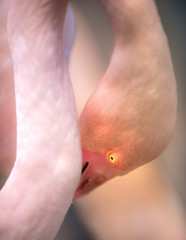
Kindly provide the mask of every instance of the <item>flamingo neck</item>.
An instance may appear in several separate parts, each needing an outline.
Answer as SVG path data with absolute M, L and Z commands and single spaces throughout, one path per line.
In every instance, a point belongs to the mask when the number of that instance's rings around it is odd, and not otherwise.
M 47 1 L 27 1 L 15 0 L 12 5 L 9 15 L 8 32 L 9 40 L 14 67 L 14 73 L 16 100 L 17 128 L 17 158 L 13 169 L 6 183 L 1 192 L 0 199 L 2 209 L 0 221 L 0 233 L 1 239 L 13 239 L 15 235 L 18 239 L 53 239 L 72 201 L 73 195 L 78 183 L 81 167 L 81 155 L 77 122 L 77 117 L 69 75 L 64 56 L 62 44 L 62 31 L 67 1 L 57 1 L 47 4 Z

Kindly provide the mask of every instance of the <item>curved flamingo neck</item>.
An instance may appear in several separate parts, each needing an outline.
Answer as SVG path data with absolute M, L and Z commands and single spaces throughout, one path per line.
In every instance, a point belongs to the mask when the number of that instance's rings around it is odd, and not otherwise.
M 160 21 L 155 4 L 153 0 L 125 0 L 114 1 L 108 0 L 100 0 L 111 22 L 114 31 L 115 39 L 115 45 L 111 60 L 105 74 L 92 95 L 89 99 L 81 115 L 80 119 L 81 139 L 83 148 L 90 151 L 104 153 L 108 148 L 114 151 L 121 157 L 123 164 L 126 168 L 124 172 L 131 170 L 141 165 L 154 159 L 159 156 L 171 140 L 175 128 L 177 103 L 176 84 L 172 63 L 167 40 Z
M 7 181 L 0 194 L 1 215 L 0 220 L 0 233 L 1 239 L 14 239 L 15 235 L 18 239 L 53 239 L 70 205 L 79 180 L 81 165 L 81 154 L 76 110 L 68 72 L 63 52 L 62 39 L 63 22 L 68 1 L 27 1 L 15 0 L 12 5 L 9 13 L 8 32 L 10 46 L 13 59 L 16 100 L 17 126 L 17 158 L 13 169 Z

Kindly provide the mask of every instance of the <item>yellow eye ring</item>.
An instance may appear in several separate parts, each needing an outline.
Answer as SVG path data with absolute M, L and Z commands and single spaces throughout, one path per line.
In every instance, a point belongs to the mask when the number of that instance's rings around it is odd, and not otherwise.
M 107 156 L 108 159 L 111 163 L 116 164 L 117 162 L 118 157 L 117 157 L 116 153 L 112 152 L 109 152 Z

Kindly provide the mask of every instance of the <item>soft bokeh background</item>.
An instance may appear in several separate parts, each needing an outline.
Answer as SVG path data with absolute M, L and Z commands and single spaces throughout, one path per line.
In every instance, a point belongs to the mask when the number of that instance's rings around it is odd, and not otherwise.
M 185 124 L 186 112 L 185 103 L 186 81 L 185 83 L 186 69 L 185 65 L 186 59 L 186 49 L 185 45 L 186 41 L 185 27 L 186 17 L 186 3 L 183 1 L 169 0 L 157 0 L 156 2 L 161 16 L 163 25 L 168 37 L 174 64 L 178 87 L 178 99 L 179 97 L 177 129 L 173 140 L 168 148 L 157 160 L 134 171 L 126 176 L 116 178 L 102 186 L 87 196 L 75 201 L 67 216 L 63 225 L 56 239 L 75 240 L 174 240 L 186 240 L 186 190 L 185 186 L 186 178 L 186 147 Z M 78 112 L 80 113 L 87 99 L 101 78 L 109 62 L 114 42 L 111 28 L 108 20 L 98 3 L 94 0 L 74 0 L 72 3 L 75 9 L 77 24 L 77 35 L 70 62 L 70 70 L 76 97 Z

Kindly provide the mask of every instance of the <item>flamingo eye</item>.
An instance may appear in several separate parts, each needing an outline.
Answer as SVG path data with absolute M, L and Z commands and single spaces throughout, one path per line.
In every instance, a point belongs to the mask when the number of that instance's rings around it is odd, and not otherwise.
M 118 158 L 116 154 L 117 153 L 111 152 L 109 152 L 107 156 L 110 162 L 114 164 L 117 163 L 117 158 Z

